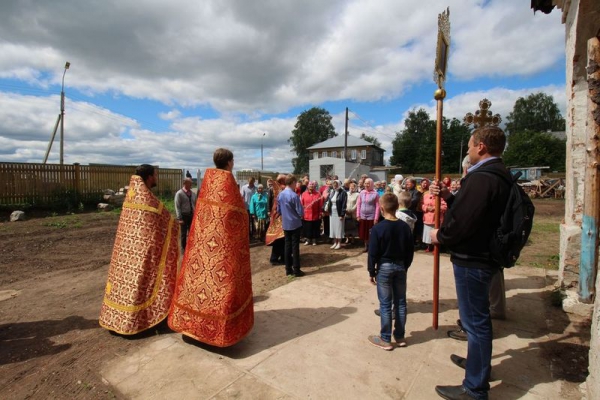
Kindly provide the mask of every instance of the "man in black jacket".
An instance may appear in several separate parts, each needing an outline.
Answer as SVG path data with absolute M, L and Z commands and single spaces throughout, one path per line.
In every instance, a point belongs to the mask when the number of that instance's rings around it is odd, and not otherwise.
M 489 295 L 490 281 L 500 266 L 490 257 L 489 244 L 494 232 L 497 229 L 509 195 L 509 185 L 497 173 L 505 175 L 510 180 L 510 174 L 506 169 L 500 157 L 505 147 L 506 137 L 499 127 L 485 126 L 474 130 L 468 145 L 468 154 L 472 166 L 461 182 L 461 188 L 455 197 L 447 188 L 436 185 L 431 192 L 440 194 L 446 201 L 450 207 L 446 214 L 441 229 L 431 231 L 432 242 L 446 245 L 450 251 L 454 272 L 460 318 L 463 328 L 467 332 L 468 342 L 467 359 L 451 354 L 451 360 L 460 367 L 466 369 L 465 378 L 461 386 L 436 386 L 436 392 L 445 399 L 488 399 L 492 349 L 492 327 L 489 308 Z

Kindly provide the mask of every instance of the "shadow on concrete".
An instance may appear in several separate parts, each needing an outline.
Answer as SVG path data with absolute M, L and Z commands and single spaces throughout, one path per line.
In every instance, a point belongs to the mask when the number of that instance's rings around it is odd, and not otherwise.
M 48 320 L 5 324 L 0 326 L 0 365 L 20 362 L 34 358 L 50 355 L 54 355 L 66 350 L 73 346 L 69 343 L 61 344 L 56 344 L 51 338 L 58 335 L 62 335 L 74 330 L 83 330 L 100 328 L 97 320 L 89 320 L 79 316 L 71 316 L 60 320 Z
M 305 253 L 301 255 L 301 268 L 308 268 L 317 267 L 321 268 L 327 266 L 330 264 L 334 264 L 347 259 L 355 255 L 349 255 L 346 253 L 328 253 L 325 261 L 323 254 L 313 253 Z M 333 252 L 333 250 L 330 251 Z
M 256 304 L 258 303 L 266 300 L 269 299 L 270 295 L 267 293 L 264 294 L 253 296 L 253 303 Z
M 228 348 L 220 348 L 196 341 L 183 335 L 184 342 L 214 353 L 234 359 L 241 359 L 249 357 L 287 342 L 319 330 L 339 323 L 349 318 L 349 314 L 355 313 L 357 309 L 353 307 L 338 308 L 334 307 L 323 307 L 319 308 L 302 308 L 260 311 L 255 312 L 255 324 L 250 334 L 240 342 Z
M 590 348 L 586 346 L 563 343 L 571 335 L 565 335 L 559 338 L 543 342 L 531 343 L 526 347 L 517 349 L 510 349 L 492 358 L 503 358 L 501 362 L 493 367 L 492 376 L 496 380 L 501 380 L 500 384 L 493 388 L 490 392 L 493 397 L 511 400 L 524 398 L 533 389 L 540 384 L 562 380 L 576 384 L 584 382 L 587 376 L 587 369 L 577 368 L 574 374 L 566 373 L 560 364 L 576 363 L 582 365 L 588 365 L 587 355 Z M 532 360 L 539 360 L 541 356 L 546 359 L 548 350 L 552 353 L 551 364 L 541 366 L 532 364 Z M 556 398 L 561 398 L 561 393 L 556 393 Z M 569 357 L 578 356 L 574 359 Z
M 320 266 L 316 270 L 306 271 L 304 272 L 308 275 L 315 275 L 325 273 L 346 272 L 354 270 L 358 268 L 365 268 L 365 275 L 368 277 L 365 266 L 361 264 L 339 263 L 339 264 Z

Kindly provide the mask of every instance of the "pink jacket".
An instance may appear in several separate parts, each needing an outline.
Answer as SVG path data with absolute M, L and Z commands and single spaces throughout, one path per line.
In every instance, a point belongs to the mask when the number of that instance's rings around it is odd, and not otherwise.
M 426 192 L 422 197 L 422 201 L 423 221 L 424 224 L 433 225 L 435 222 L 435 206 L 436 196 L 431 194 L 430 192 Z M 441 198 L 440 215 L 440 226 L 443 221 L 444 215 L 447 209 L 447 205 L 445 201 Z M 432 210 L 428 211 L 431 206 Z
M 357 202 L 356 211 L 357 219 L 368 220 L 379 220 L 380 210 L 379 201 L 379 197 L 378 193 L 374 190 L 368 191 L 365 189 L 360 192 Z
M 307 221 L 314 221 L 319 220 L 321 216 L 321 212 L 323 205 L 323 201 L 321 195 L 318 191 L 313 191 L 311 194 L 308 189 L 301 195 L 300 201 L 304 209 L 304 214 L 303 219 Z

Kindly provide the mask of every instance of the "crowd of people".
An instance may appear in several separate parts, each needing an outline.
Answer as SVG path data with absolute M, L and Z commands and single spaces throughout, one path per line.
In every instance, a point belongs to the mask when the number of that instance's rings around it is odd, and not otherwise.
M 335 175 L 326 179 L 321 185 L 315 180 L 310 180 L 309 175 L 305 175 L 290 188 L 299 198 L 303 209 L 301 237 L 301 244 L 315 246 L 319 243 L 331 244 L 331 249 L 338 250 L 347 245 L 354 245 L 359 239 L 364 244 L 364 252 L 368 251 L 369 233 L 376 221 L 382 218 L 378 202 L 384 193 L 394 193 L 398 198 L 400 207 L 404 212 L 397 215 L 410 225 L 414 233 L 416 250 L 432 251 L 433 247 L 428 234 L 434 226 L 434 217 L 436 196 L 429 192 L 430 180 L 426 178 L 419 179 L 397 175 L 388 183 L 384 181 L 375 181 L 367 175 L 362 175 L 359 179 L 347 178 L 342 181 Z M 277 182 L 269 178 L 266 190 L 262 184 L 255 185 L 256 179 L 252 177 L 239 189 L 249 213 L 249 236 L 251 241 L 266 241 L 266 232 L 270 222 L 269 213 L 272 209 L 275 196 L 273 185 Z M 444 177 L 443 183 L 454 196 L 460 188 L 460 180 Z M 441 203 L 440 224 L 447 209 L 446 202 L 442 198 Z M 283 260 L 271 259 L 275 265 Z M 279 182 L 280 190 L 285 189 L 285 185 Z M 402 193 L 409 193 L 408 200 Z
M 441 182 L 396 175 L 390 183 L 375 182 L 365 174 L 357 180 L 333 176 L 321 185 L 305 176 L 299 180 L 292 174 L 278 176 L 264 187 L 252 178 L 240 188 L 232 173 L 234 159 L 232 151 L 221 148 L 214 152 L 215 168 L 207 169 L 197 200 L 191 189 L 191 179 L 186 178 L 175 198 L 176 216 L 172 216 L 151 191 L 158 181 L 157 169 L 147 164 L 139 166 L 131 180 L 119 223 L 99 320 L 103 327 L 124 335 L 136 334 L 167 319 L 170 329 L 210 345 L 228 347 L 242 340 L 252 329 L 254 317 L 250 260 L 250 240 L 261 241 L 272 247 L 270 260 L 273 265 L 284 265 L 287 277 L 302 277 L 300 244 L 316 246 L 323 236 L 333 251 L 352 244 L 358 236 L 364 247 L 370 282 L 377 287 L 381 333 L 367 337 L 370 343 L 384 350 L 393 350 L 392 337 L 399 348 L 405 346 L 407 271 L 412 263 L 415 249 L 430 251 L 434 244 L 446 245 L 450 252 L 455 278 L 461 327 L 465 331 L 468 344 L 467 357 L 452 355 L 451 361 L 465 370 L 465 378 L 460 386 L 436 386 L 437 394 L 446 399 L 487 399 L 491 366 L 492 340 L 490 289 L 498 278 L 503 280 L 500 266 L 489 256 L 489 241 L 498 225 L 510 188 L 503 182 L 512 178 L 500 159 L 506 139 L 503 131 L 496 127 L 483 127 L 474 131 L 470 139 L 466 168 L 470 171 L 460 182 L 446 178 Z M 438 230 L 433 225 L 437 198 L 442 224 Z M 179 273 L 180 248 L 184 253 Z

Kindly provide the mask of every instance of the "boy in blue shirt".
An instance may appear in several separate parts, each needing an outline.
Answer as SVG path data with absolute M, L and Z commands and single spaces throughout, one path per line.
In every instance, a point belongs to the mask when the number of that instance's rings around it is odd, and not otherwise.
M 385 193 L 380 199 L 380 207 L 384 220 L 374 225 L 369 241 L 368 260 L 368 269 L 371 283 L 377 286 L 377 293 L 380 304 L 380 312 L 381 326 L 380 335 L 372 335 L 368 337 L 370 343 L 380 348 L 388 351 L 394 348 L 391 342 L 392 334 L 399 347 L 406 347 L 405 328 L 407 314 L 406 293 L 407 271 L 413 261 L 414 251 L 413 237 L 409 226 L 403 221 L 396 218 L 395 213 L 399 206 L 397 196 L 391 193 Z M 392 304 L 395 319 L 394 328 L 392 333 Z

